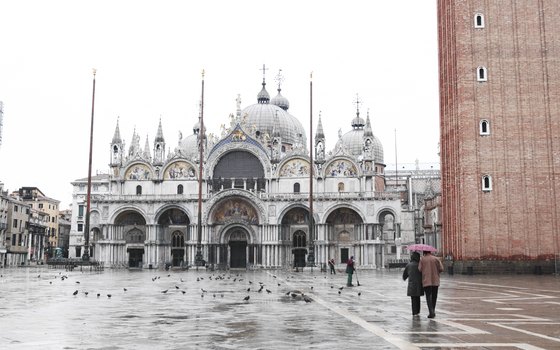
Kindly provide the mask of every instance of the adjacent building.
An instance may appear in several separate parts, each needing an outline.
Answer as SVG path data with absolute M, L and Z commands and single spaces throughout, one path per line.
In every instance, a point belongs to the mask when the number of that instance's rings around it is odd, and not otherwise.
M 483 271 L 488 268 L 520 272 L 552 270 L 560 249 L 560 122 L 560 53 L 558 45 L 560 38 L 560 2 L 553 0 L 488 1 L 472 0 L 450 1 L 439 0 L 438 5 L 442 194 L 442 238 L 443 254 L 453 260 L 457 270 Z

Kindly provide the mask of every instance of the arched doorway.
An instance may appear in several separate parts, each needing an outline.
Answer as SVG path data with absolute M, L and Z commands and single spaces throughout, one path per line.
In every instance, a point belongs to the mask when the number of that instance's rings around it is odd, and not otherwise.
M 158 219 L 157 234 L 158 239 L 162 239 L 169 244 L 170 248 L 169 255 L 165 254 L 167 260 L 170 255 L 171 266 L 182 266 L 186 260 L 186 250 L 185 241 L 188 240 L 190 219 L 186 213 L 181 208 L 170 208 L 161 213 Z
M 183 232 L 179 231 L 174 231 L 171 236 L 171 244 L 172 266 L 182 266 L 184 261 L 184 257 L 185 249 L 184 250 L 185 243 L 184 236 Z
M 306 267 L 307 241 L 307 235 L 309 231 L 309 211 L 303 207 L 295 207 L 286 212 L 282 219 L 281 235 L 282 239 L 291 242 L 292 264 L 293 267 Z
M 306 267 L 306 255 L 307 251 L 306 246 L 307 248 L 306 241 L 306 235 L 303 231 L 299 230 L 294 233 L 293 238 L 293 246 L 292 250 L 294 257 L 294 267 Z
M 248 234 L 246 230 L 240 227 L 235 227 L 228 232 L 229 238 L 228 242 L 229 252 L 229 262 L 230 268 L 247 268 L 247 254 L 248 238 Z
M 137 212 L 132 210 L 128 210 L 118 215 L 115 221 L 115 227 L 117 231 L 122 231 L 126 245 L 126 251 L 128 254 L 128 267 L 142 267 L 144 252 L 144 246 L 146 238 L 145 228 L 146 222 L 143 216 Z

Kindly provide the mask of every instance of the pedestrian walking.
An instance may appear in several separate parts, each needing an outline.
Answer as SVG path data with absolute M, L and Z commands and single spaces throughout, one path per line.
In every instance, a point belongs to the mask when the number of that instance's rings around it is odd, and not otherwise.
M 355 270 L 355 265 L 354 258 L 352 255 L 349 260 L 348 258 L 346 269 L 346 272 L 348 276 L 347 282 L 347 286 L 349 287 L 353 286 L 352 281 L 352 277 Z
M 412 314 L 414 317 L 419 316 L 421 304 L 420 303 L 420 297 L 424 294 L 422 282 L 422 275 L 418 268 L 420 260 L 420 254 L 417 252 L 412 252 L 410 259 L 411 260 L 406 266 L 403 272 L 403 280 L 408 280 L 407 292 L 407 296 L 411 297 Z
M 424 251 L 424 254 L 419 263 L 418 268 L 422 275 L 422 283 L 429 312 L 428 318 L 435 318 L 435 309 L 437 300 L 438 290 L 440 283 L 440 274 L 443 270 L 443 266 L 440 260 L 434 256 L 428 251 Z
M 335 262 L 334 258 L 331 258 L 328 262 L 328 263 L 330 270 L 330 274 L 336 274 L 335 267 Z

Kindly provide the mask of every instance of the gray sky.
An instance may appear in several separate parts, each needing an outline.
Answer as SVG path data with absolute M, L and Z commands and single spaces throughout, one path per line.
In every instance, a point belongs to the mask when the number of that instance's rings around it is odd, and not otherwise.
M 201 71 L 205 69 L 205 124 L 209 132 L 219 134 L 220 127 L 236 109 L 235 97 L 240 93 L 243 108 L 254 103 L 261 87 L 263 62 L 267 67 L 267 89 L 272 98 L 276 93 L 275 76 L 281 68 L 284 76 L 282 93 L 290 102 L 289 112 L 298 118 L 307 131 L 309 126 L 309 75 L 313 72 L 314 129 L 321 110 L 328 150 L 334 147 L 339 129 L 347 133 L 356 109 L 354 102 L 357 93 L 362 101 L 361 114 L 364 118 L 369 108 L 374 133 L 384 145 L 385 163 L 395 164 L 395 128 L 397 136 L 397 163 L 438 162 L 439 125 L 436 4 L 435 0 L 367 1 L 24 1 L 0 1 L 0 100 L 4 102 L 3 142 L 0 148 L 0 180 L 11 191 L 23 186 L 38 186 L 47 196 L 60 200 L 63 210 L 71 203 L 71 181 L 87 176 L 92 88 L 92 68 L 97 68 L 93 162 L 93 171 L 107 172 L 109 160 L 109 145 L 119 116 L 122 136 L 128 149 L 134 127 L 141 136 L 142 148 L 147 134 L 152 147 L 160 116 L 167 147 L 176 148 L 179 131 L 185 136 L 192 134 L 192 126 L 197 122 Z

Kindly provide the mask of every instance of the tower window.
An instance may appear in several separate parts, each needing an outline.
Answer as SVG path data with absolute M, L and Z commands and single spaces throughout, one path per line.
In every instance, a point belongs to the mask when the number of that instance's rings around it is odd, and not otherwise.
M 183 194 L 183 191 L 184 189 L 182 184 L 179 184 L 177 187 L 177 194 Z
M 477 81 L 482 82 L 488 81 L 487 80 L 487 71 L 486 67 L 482 66 L 479 66 L 477 69 Z
M 299 183 L 295 183 L 293 186 L 293 192 L 296 193 L 300 193 L 300 185 Z
M 482 177 L 482 191 L 491 191 L 492 189 L 492 180 L 490 175 L 485 175 L 483 176 Z
M 485 26 L 484 19 L 484 15 L 480 13 L 476 13 L 474 17 L 474 27 L 477 28 L 484 28 Z
M 136 188 L 136 195 L 142 195 L 142 186 L 138 185 Z
M 489 125 L 489 121 L 487 120 L 481 120 L 479 125 L 479 129 L 480 135 L 490 135 Z

